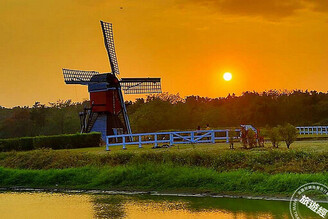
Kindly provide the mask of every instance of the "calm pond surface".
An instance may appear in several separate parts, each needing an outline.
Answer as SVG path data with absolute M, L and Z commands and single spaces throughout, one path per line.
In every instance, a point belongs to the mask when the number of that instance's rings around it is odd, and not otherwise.
M 0 194 L 0 218 L 143 218 L 221 218 L 228 219 L 245 218 L 249 219 L 254 218 L 290 218 L 289 213 L 289 202 L 239 199 L 200 197 L 178 197 L 164 196 L 136 195 L 101 195 L 79 194 L 45 193 L 27 193 L 5 192 Z

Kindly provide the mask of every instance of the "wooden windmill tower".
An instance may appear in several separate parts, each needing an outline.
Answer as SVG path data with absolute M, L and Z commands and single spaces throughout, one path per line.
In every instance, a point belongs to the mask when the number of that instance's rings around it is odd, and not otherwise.
M 66 84 L 75 84 L 88 85 L 88 90 L 90 94 L 90 108 L 85 108 L 84 112 L 80 112 L 81 132 L 85 133 L 94 131 L 102 133 L 103 140 L 107 135 L 126 134 L 132 134 L 131 129 L 122 93 L 122 89 L 125 94 L 136 94 L 157 93 L 161 93 L 161 78 L 123 78 L 119 79 L 118 76 L 120 74 L 114 44 L 112 24 L 101 21 L 101 25 L 106 49 L 108 54 L 111 71 L 110 73 L 101 73 L 94 71 L 83 71 L 79 70 L 63 69 L 64 79 Z

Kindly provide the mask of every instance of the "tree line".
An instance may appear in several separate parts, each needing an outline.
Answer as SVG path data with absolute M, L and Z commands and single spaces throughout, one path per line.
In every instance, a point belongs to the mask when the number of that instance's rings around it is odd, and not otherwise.
M 196 96 L 189 96 L 185 98 L 181 98 L 178 93 L 174 95 L 166 93 L 148 96 L 147 99 L 139 99 L 132 103 L 128 109 L 130 114 L 132 128 L 137 132 L 144 132 L 174 129 L 180 130 L 191 129 L 195 129 L 199 126 L 204 127 L 209 124 L 211 128 L 234 127 L 244 124 L 250 124 L 256 127 L 271 127 L 284 124 L 289 123 L 295 126 L 306 125 L 328 125 L 328 93 L 313 91 L 300 91 L 302 90 L 286 91 L 271 90 L 260 93 L 256 92 L 244 92 L 240 97 L 233 94 L 220 98 L 212 98 Z
M 150 95 L 145 98 L 140 98 L 133 101 L 126 102 L 128 112 L 133 132 L 151 132 L 167 130 L 184 130 L 197 129 L 198 126 L 204 127 L 208 124 L 212 128 L 218 128 L 237 127 L 241 124 L 250 124 L 256 127 L 271 127 L 284 124 L 289 123 L 295 126 L 306 125 L 328 125 L 328 93 L 313 91 L 303 91 L 299 90 L 287 91 L 270 90 L 261 93 L 255 92 L 245 92 L 239 96 L 232 94 L 226 97 L 216 98 L 212 98 L 196 96 L 188 96 L 183 98 L 178 94 L 161 93 L 163 94 Z M 79 132 L 80 126 L 78 112 L 82 111 L 84 107 L 89 105 L 88 101 L 75 103 L 70 100 L 63 101 L 59 101 L 45 105 L 37 102 L 31 107 L 18 107 L 8 108 L 0 107 L 0 138 L 5 138 L 29 136 L 62 134 Z
M 46 135 L 69 134 L 77 133 L 80 129 L 80 125 L 78 113 L 83 110 L 83 103 L 75 103 L 70 100 L 64 101 L 60 100 L 54 103 L 50 103 L 47 105 L 37 102 L 31 107 L 15 107 L 8 109 L 9 108 L 0 107 L 0 138 L 10 138 L 32 136 Z

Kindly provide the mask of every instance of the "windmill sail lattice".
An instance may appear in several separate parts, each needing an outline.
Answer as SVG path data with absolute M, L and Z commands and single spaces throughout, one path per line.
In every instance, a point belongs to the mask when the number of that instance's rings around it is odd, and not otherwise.
M 113 34 L 112 24 L 110 23 L 105 22 L 101 21 L 101 23 L 104 39 L 105 45 L 108 55 L 112 73 L 116 74 L 120 74 L 119 70 L 118 63 L 116 55 L 114 43 Z
M 66 84 L 88 84 L 88 83 L 93 76 L 99 74 L 98 72 L 94 71 L 87 71 L 77 70 L 65 69 L 61 69 L 63 70 L 64 80 Z
M 120 84 L 125 94 L 136 94 L 155 93 L 161 93 L 161 83 L 160 78 L 122 78 L 120 82 Z

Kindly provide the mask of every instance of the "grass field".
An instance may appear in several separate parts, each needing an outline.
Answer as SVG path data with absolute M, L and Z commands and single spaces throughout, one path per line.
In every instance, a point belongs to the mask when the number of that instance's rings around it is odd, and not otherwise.
M 127 146 L 127 152 L 132 152 L 136 153 L 146 151 L 158 152 L 163 151 L 193 151 L 191 150 L 200 151 L 214 152 L 227 151 L 231 151 L 229 148 L 229 144 L 225 143 L 217 143 L 215 144 L 191 144 L 175 145 L 169 148 L 150 149 L 154 146 L 152 145 L 144 145 L 143 148 L 140 148 L 136 145 Z M 328 140 L 312 140 L 310 141 L 297 141 L 292 144 L 290 150 L 299 150 L 311 152 L 323 152 L 328 151 Z M 100 147 L 85 148 L 75 149 L 70 149 L 66 151 L 83 152 L 87 152 L 99 154 L 100 153 L 114 153 L 123 151 L 121 146 L 114 146 L 110 147 L 110 151 L 106 151 L 105 146 Z M 248 150 L 243 149 L 241 143 L 235 143 L 234 150 L 235 151 L 254 152 L 271 150 L 288 151 L 285 144 L 282 141 L 278 149 L 273 148 L 270 142 L 266 142 L 264 148 L 255 148 Z
M 236 144 L 236 149 L 230 150 L 228 144 L 224 143 L 210 144 L 184 145 L 175 146 L 168 148 L 151 149 L 151 144 L 141 149 L 136 146 L 131 146 L 125 151 L 121 147 L 115 146 L 109 151 L 105 151 L 105 147 L 62 150 L 38 150 L 23 152 L 6 152 L 0 153 L 0 166 L 10 168 L 29 169 L 74 168 L 88 166 L 116 166 L 130 164 L 136 165 L 149 163 L 154 164 L 172 164 L 180 166 L 199 166 L 214 169 L 219 172 L 240 169 L 244 169 L 269 173 L 281 173 L 285 172 L 304 173 L 315 173 L 326 172 L 328 168 L 328 141 L 300 141 L 293 144 L 291 149 L 281 146 L 281 148 L 274 148 L 268 144 L 260 148 L 246 149 L 242 149 L 240 144 Z
M 307 138 L 312 138 L 321 139 L 319 138 L 323 139 L 328 138 L 328 135 L 326 134 L 308 134 L 306 135 L 298 135 L 297 139 L 298 137 L 298 139 Z

